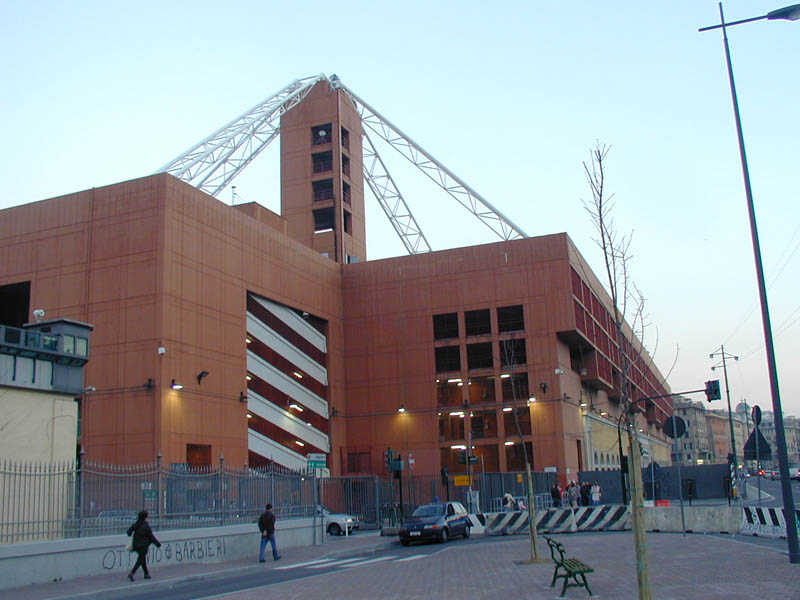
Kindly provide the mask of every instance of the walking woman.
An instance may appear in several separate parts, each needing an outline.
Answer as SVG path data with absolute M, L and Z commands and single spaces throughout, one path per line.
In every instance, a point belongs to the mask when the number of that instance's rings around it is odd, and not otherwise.
M 148 512 L 143 510 L 138 513 L 138 519 L 127 529 L 127 536 L 133 536 L 132 545 L 133 551 L 137 553 L 138 557 L 136 562 L 128 577 L 129 581 L 134 581 L 134 575 L 140 565 L 144 573 L 144 579 L 151 579 L 146 562 L 146 558 L 150 544 L 152 543 L 161 548 L 161 543 L 156 539 L 148 522 L 147 523 Z

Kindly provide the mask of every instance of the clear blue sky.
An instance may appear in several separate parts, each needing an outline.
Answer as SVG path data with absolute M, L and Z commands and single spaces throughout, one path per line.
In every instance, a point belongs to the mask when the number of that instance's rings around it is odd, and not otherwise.
M 742 358 L 729 369 L 731 398 L 771 407 L 747 216 L 720 31 L 698 33 L 697 28 L 719 22 L 717 2 L 702 0 L 662 2 L 502 2 L 490 7 L 484 2 L 229 2 L 15 2 L 0 0 L 0 106 L 4 146 L 0 152 L 1 208 L 148 175 L 210 133 L 298 77 L 332 73 L 490 201 L 530 235 L 566 231 L 599 274 L 602 260 L 581 201 L 590 197 L 581 167 L 596 140 L 612 145 L 606 177 L 617 201 L 616 228 L 634 232 L 633 278 L 648 298 L 649 344 L 664 374 L 679 354 L 669 382 L 674 391 L 700 388 L 711 377 L 709 353 L 721 346 Z M 762 21 L 735 27 L 729 32 L 768 284 L 784 412 L 800 416 L 800 389 L 794 365 L 800 356 L 800 299 L 797 294 L 800 268 L 800 143 L 800 22 Z M 389 165 L 434 249 L 494 241 L 492 234 L 422 177 L 394 158 Z M 279 211 L 277 143 L 234 182 L 241 197 Z M 370 202 L 368 221 L 370 258 L 393 256 L 405 252 L 374 201 Z M 784 4 L 737 0 L 724 4 L 728 21 L 763 14 Z M 219 197 L 230 203 L 229 189 Z

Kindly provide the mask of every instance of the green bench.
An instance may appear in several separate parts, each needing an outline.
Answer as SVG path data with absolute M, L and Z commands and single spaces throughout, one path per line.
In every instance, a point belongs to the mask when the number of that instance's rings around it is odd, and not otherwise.
M 577 559 L 573 558 L 565 558 L 565 550 L 562 544 L 547 536 L 544 536 L 550 549 L 551 557 L 555 565 L 553 577 L 550 587 L 554 587 L 557 579 L 563 578 L 563 585 L 560 597 L 564 597 L 568 587 L 584 587 L 591 597 L 593 595 L 589 587 L 585 574 L 594 572 L 594 569 Z M 574 581 L 570 583 L 570 577 Z

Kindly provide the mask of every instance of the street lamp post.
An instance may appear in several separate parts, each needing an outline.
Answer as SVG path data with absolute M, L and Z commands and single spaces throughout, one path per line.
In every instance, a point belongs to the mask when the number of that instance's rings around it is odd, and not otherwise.
M 723 39 L 741 161 L 753 248 L 762 317 L 776 433 L 776 443 L 779 462 L 784 510 L 787 515 L 795 515 L 795 505 L 789 478 L 788 459 L 773 340 L 755 214 L 737 97 L 735 87 L 726 27 L 763 19 L 772 20 L 800 20 L 800 4 L 793 5 L 778 9 L 761 16 L 725 23 L 721 2 L 719 8 L 721 24 L 703 28 L 698 31 L 722 28 Z M 797 528 L 790 525 L 787 519 L 787 539 L 790 563 L 800 563 Z
M 710 354 L 709 358 L 721 357 L 725 383 L 727 402 L 730 432 L 731 442 L 731 451 L 733 459 L 732 461 L 734 469 L 732 475 L 732 493 L 738 498 L 738 484 L 739 480 L 738 463 L 738 459 L 735 440 L 735 436 L 730 399 L 730 393 L 727 372 L 727 364 L 726 359 L 732 358 L 737 362 L 739 357 L 726 353 L 724 349 L 724 345 L 721 345 L 719 349 Z M 713 372 L 718 365 L 710 367 Z

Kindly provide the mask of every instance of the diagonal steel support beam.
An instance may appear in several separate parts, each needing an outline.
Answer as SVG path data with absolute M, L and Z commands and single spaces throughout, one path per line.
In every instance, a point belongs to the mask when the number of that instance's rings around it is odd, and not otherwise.
M 437 160 L 349 89 L 337 79 L 331 83 L 344 90 L 352 101 L 364 125 L 389 144 L 458 202 L 478 218 L 503 240 L 515 239 L 528 237 L 526 233 Z
M 278 136 L 280 124 L 280 116 L 303 101 L 315 84 L 328 78 L 323 74 L 296 80 L 268 98 L 253 107 L 156 171 L 157 173 L 168 172 L 210 194 L 216 196 L 265 148 Z
M 406 248 L 409 254 L 414 254 L 431 251 L 430 246 L 391 176 L 365 130 L 363 134 L 363 169 L 365 181 L 369 187 Z

